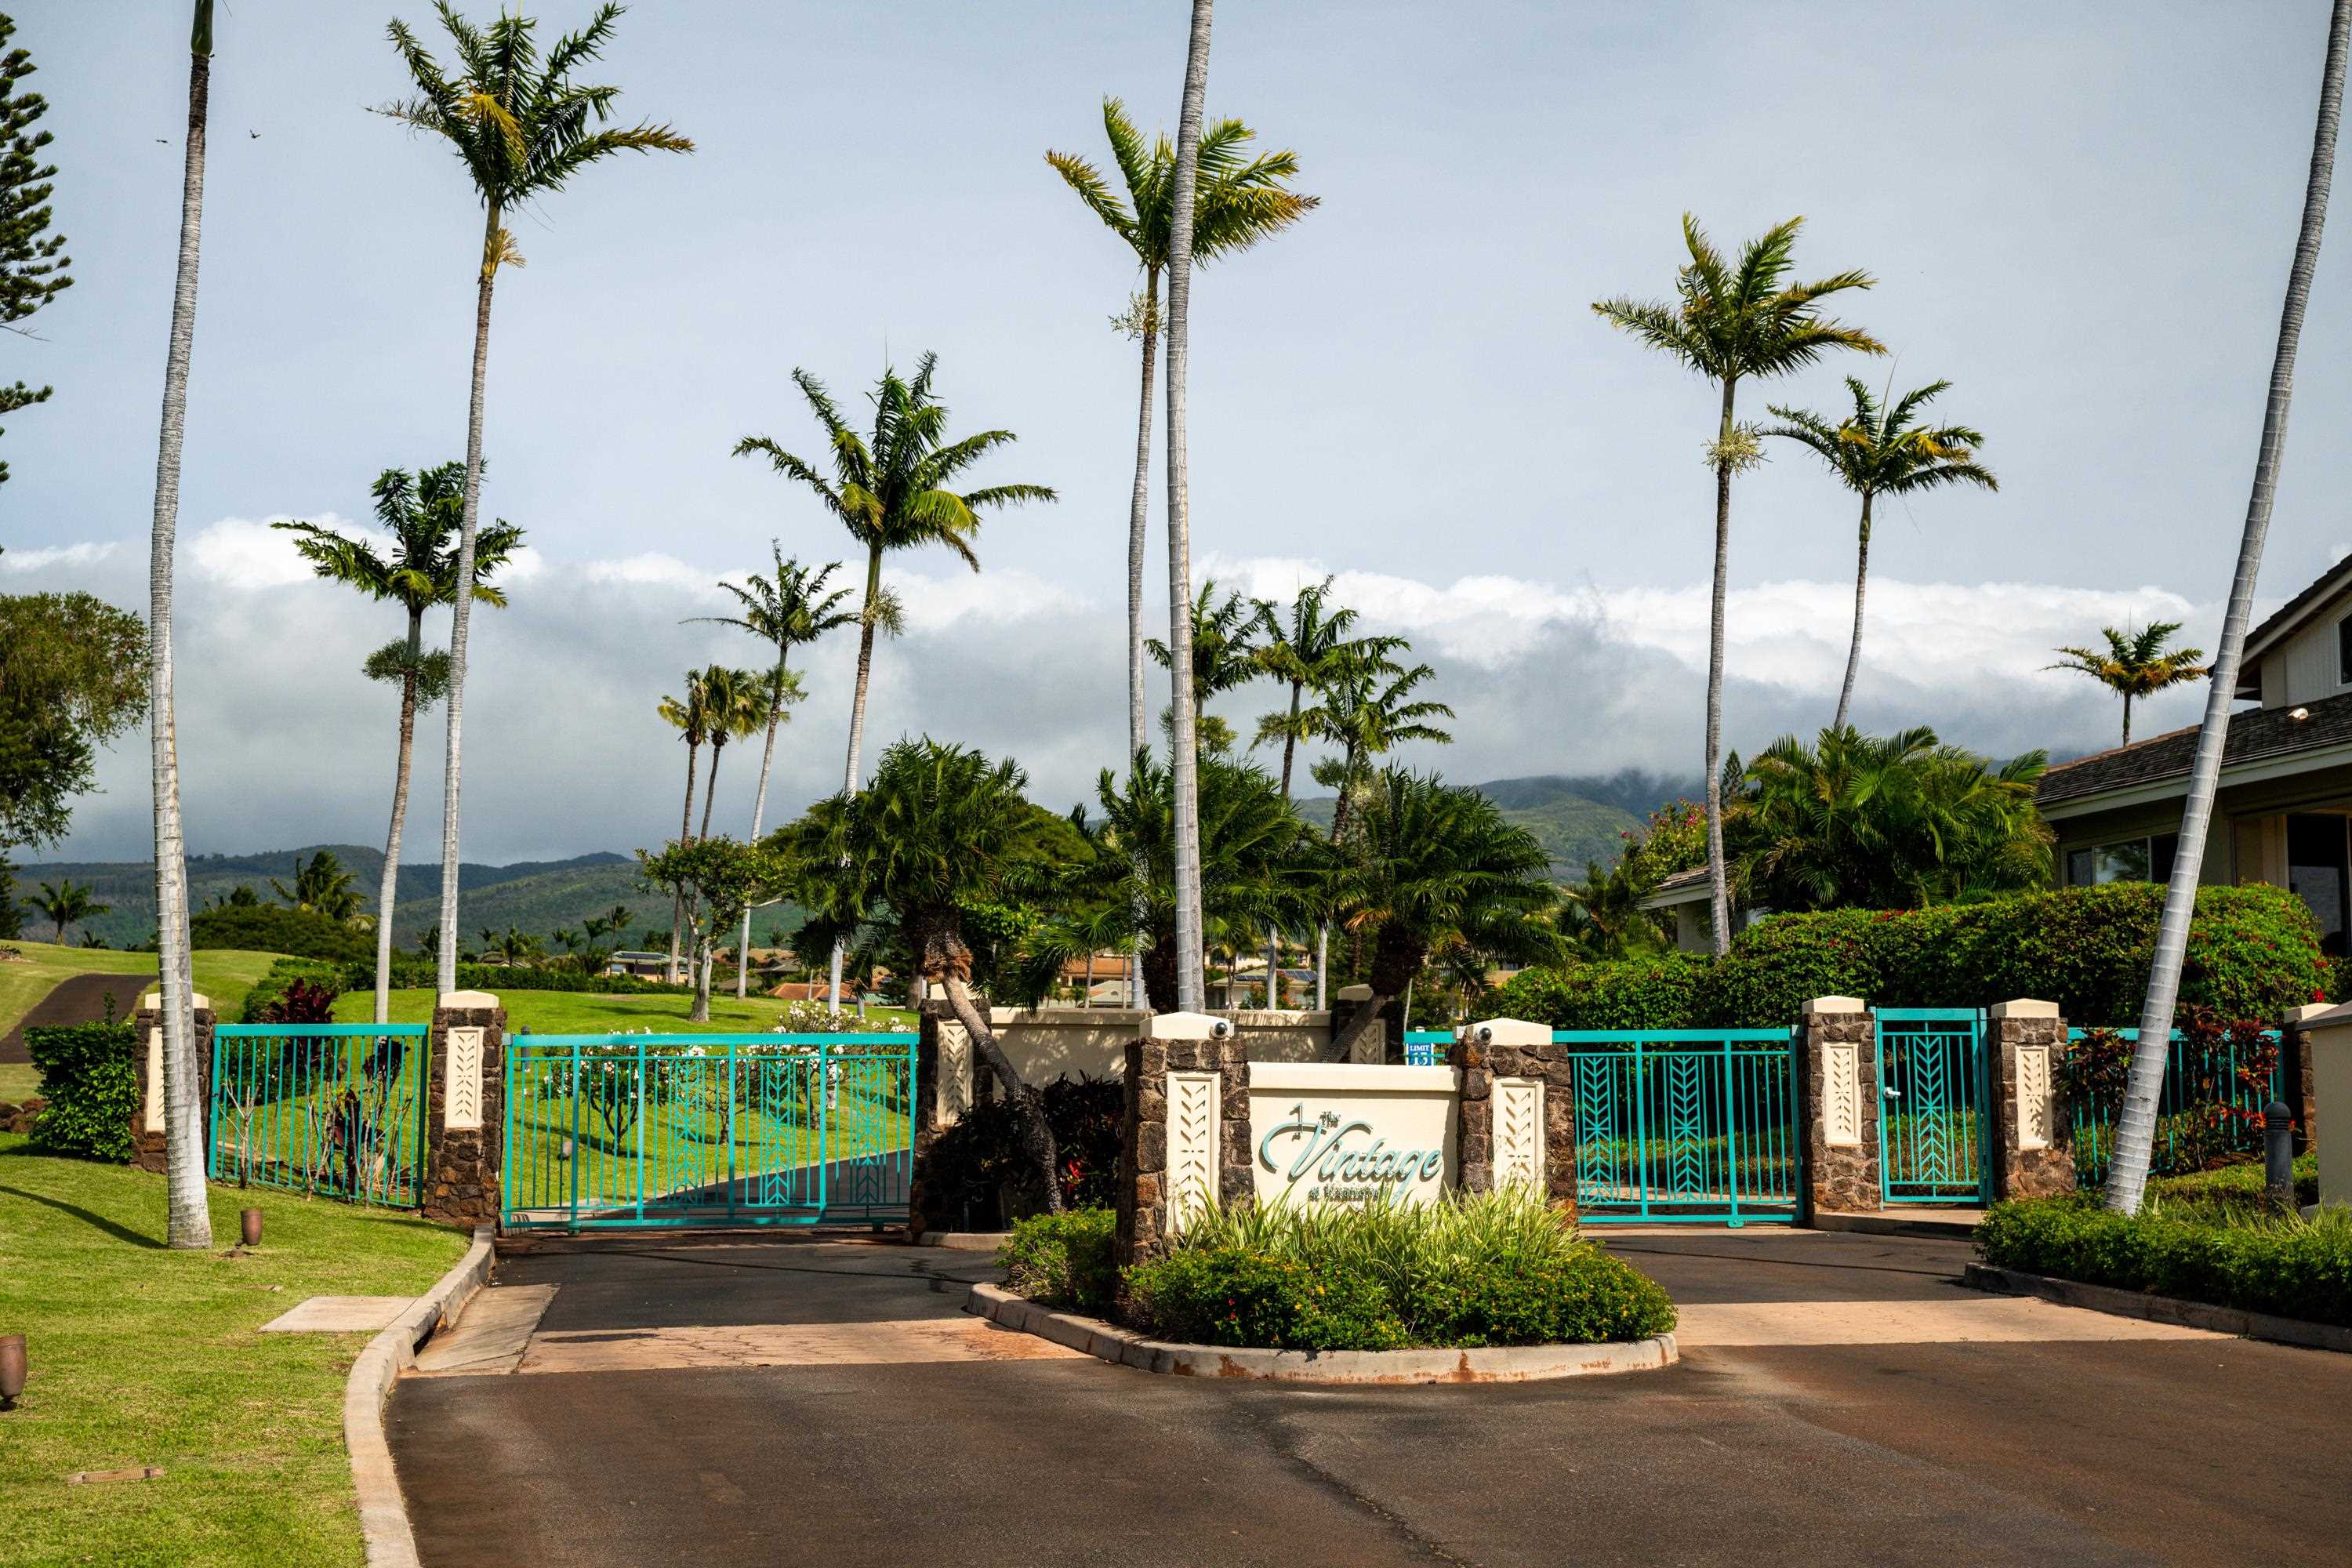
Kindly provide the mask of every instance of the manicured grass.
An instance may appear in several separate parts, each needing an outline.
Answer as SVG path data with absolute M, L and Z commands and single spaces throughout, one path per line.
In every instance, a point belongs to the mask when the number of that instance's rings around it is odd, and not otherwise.
M 711 996 L 709 1023 L 688 1022 L 690 997 L 667 994 L 614 994 L 515 989 L 494 992 L 508 1013 L 508 1028 L 542 1034 L 584 1034 L 630 1032 L 648 1028 L 657 1033 L 767 1031 L 772 1028 L 788 1004 L 756 996 L 739 1003 L 729 994 Z M 391 992 L 391 1023 L 429 1022 L 436 997 L 431 989 L 416 988 Z M 334 1019 L 339 1022 L 371 1022 L 374 1000 L 372 990 L 347 993 L 334 1003 Z M 899 1022 L 913 1024 L 913 1013 L 869 1009 L 866 1030 L 883 1033 Z
M 344 1377 L 368 1335 L 257 1335 L 257 1326 L 313 1294 L 418 1295 L 462 1255 L 467 1239 L 451 1230 L 331 1203 L 217 1186 L 210 1194 L 216 1249 L 194 1254 L 163 1250 L 163 1181 L 126 1168 L 33 1154 L 19 1138 L 0 1136 L 0 1331 L 27 1333 L 30 1376 L 19 1409 L 0 1415 L 0 1563 L 299 1565 L 360 1563 L 362 1552 L 340 1422 Z M 224 1257 L 243 1205 L 265 1211 L 265 1245 L 247 1258 Z M 68 1487 L 69 1472 L 160 1465 L 160 1480 Z
M 0 1063 L 0 1102 L 18 1103 L 38 1093 L 39 1077 L 37 1069 L 28 1063 Z
M 37 942 L 11 942 L 5 944 L 22 952 L 22 961 L 0 963 L 0 1035 L 15 1027 L 29 1009 L 62 980 L 77 974 L 97 973 L 152 976 L 156 972 L 155 953 L 68 947 Z M 203 950 L 192 955 L 194 989 L 209 998 L 220 1017 L 232 1020 L 241 1012 L 246 994 L 279 955 L 242 950 Z

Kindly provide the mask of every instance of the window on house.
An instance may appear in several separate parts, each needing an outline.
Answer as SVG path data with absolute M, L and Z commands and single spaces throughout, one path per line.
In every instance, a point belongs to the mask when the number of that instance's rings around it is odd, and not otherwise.
M 2352 616 L 2338 623 L 2338 685 L 2352 685 Z
M 2070 886 L 2089 886 L 2119 881 L 2144 881 L 2167 882 L 2170 878 L 2178 843 L 2178 835 L 2169 833 L 2074 849 L 2067 854 L 2066 882 Z
M 2287 817 L 2288 887 L 2309 907 L 2321 935 L 2323 951 L 2332 955 L 2343 953 L 2347 924 L 2352 919 L 2352 878 L 2347 878 L 2347 844 L 2346 818 L 2335 816 L 2294 815 Z

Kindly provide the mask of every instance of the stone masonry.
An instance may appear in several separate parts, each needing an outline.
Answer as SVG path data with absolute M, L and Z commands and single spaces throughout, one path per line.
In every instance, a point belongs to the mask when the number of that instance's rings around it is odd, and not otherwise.
M 144 1171 L 161 1173 L 166 1170 L 167 1138 L 163 1126 L 163 1084 L 154 1076 L 161 1067 L 161 1019 L 159 994 L 145 994 L 134 1021 L 133 1061 L 139 1093 L 131 1112 L 132 1166 Z M 194 1046 L 196 1066 L 198 1121 L 208 1142 L 214 1037 L 216 1016 L 206 996 L 192 993 L 194 1023 Z
M 2282 1019 L 2281 1055 L 2286 1089 L 2286 1101 L 2294 1116 L 2294 1148 L 2298 1156 L 2315 1146 L 2317 1110 L 2314 1081 L 2313 1042 L 2307 1022 L 2333 1009 L 2333 1004 L 2321 1003 L 2289 1007 Z
M 2002 1199 L 2051 1196 L 2072 1192 L 2076 1188 L 2071 1117 L 2060 1070 L 2067 1046 L 2067 1026 L 2054 1003 L 2019 998 L 1989 1008 L 1986 1047 L 1992 1053 L 1998 1156 L 1992 1175 L 1994 1194 Z
M 467 1228 L 499 1221 L 503 1154 L 506 1014 L 494 995 L 462 990 L 443 994 L 433 1015 L 429 1035 L 425 1169 L 421 1212 L 429 1220 Z M 451 1031 L 480 1030 L 478 1055 L 468 1040 L 464 1050 L 452 1052 Z M 453 1070 L 463 1072 L 460 1058 L 475 1059 L 472 1082 L 453 1082 Z M 453 1109 L 461 1113 L 457 1120 L 478 1120 L 478 1127 L 449 1128 Z
M 1861 999 L 1832 996 L 1813 999 L 1806 1005 L 1796 1037 L 1796 1074 L 1804 1133 L 1804 1166 L 1797 1223 L 1809 1226 L 1816 1213 L 1872 1213 L 1883 1207 L 1878 1100 L 1880 1077 L 1874 1018 Z
M 1220 1204 L 1238 1205 L 1253 1201 L 1246 1047 L 1224 1021 L 1201 1015 L 1178 1013 L 1150 1018 L 1144 1037 L 1129 1042 L 1126 1050 L 1125 1100 L 1118 1173 L 1115 1257 L 1122 1268 L 1160 1254 L 1171 1233 L 1170 1197 L 1184 1173 L 1170 1173 L 1170 1075 L 1188 1075 L 1186 1081 L 1199 1085 L 1203 1075 L 1213 1076 L 1217 1108 L 1216 1127 L 1203 1141 L 1202 1153 L 1213 1152 L 1215 1195 Z
M 1553 1045 L 1548 1026 L 1512 1019 L 1496 1019 L 1466 1027 L 1454 1052 L 1461 1072 L 1457 1135 L 1460 1189 L 1465 1192 L 1493 1191 L 1500 1160 L 1494 1124 L 1496 1080 L 1529 1080 L 1543 1085 L 1544 1186 L 1547 1202 L 1556 1211 L 1573 1220 L 1578 1210 L 1574 1072 L 1565 1047 Z

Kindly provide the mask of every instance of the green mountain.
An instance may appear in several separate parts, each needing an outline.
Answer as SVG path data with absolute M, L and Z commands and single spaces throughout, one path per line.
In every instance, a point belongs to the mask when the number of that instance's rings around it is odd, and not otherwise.
M 1580 879 L 1588 861 L 1612 866 L 1626 846 L 1626 833 L 1639 834 L 1652 810 L 1680 796 L 1695 796 L 1699 790 L 1696 784 L 1677 785 L 1654 776 L 1629 771 L 1608 776 L 1544 775 L 1492 781 L 1473 786 L 1495 803 L 1507 819 L 1534 835 L 1551 858 L 1554 876 L 1563 879 Z M 1299 801 L 1300 815 L 1328 829 L 1335 800 L 1324 795 Z

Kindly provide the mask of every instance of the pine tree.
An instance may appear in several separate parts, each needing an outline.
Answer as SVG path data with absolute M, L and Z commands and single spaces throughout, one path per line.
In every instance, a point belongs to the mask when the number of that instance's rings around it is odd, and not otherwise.
M 16 27 L 12 18 L 0 14 L 0 325 L 23 333 L 20 323 L 72 284 L 64 235 L 47 235 L 53 216 L 49 202 L 56 168 L 40 161 L 40 153 L 54 141 L 50 131 L 31 129 L 48 109 L 42 94 L 18 91 L 20 82 L 37 69 L 26 48 L 5 48 Z M 55 389 L 46 384 L 36 390 L 21 380 L 0 389 L 0 416 L 48 400 Z M 0 460 L 0 483 L 8 478 L 7 465 Z

